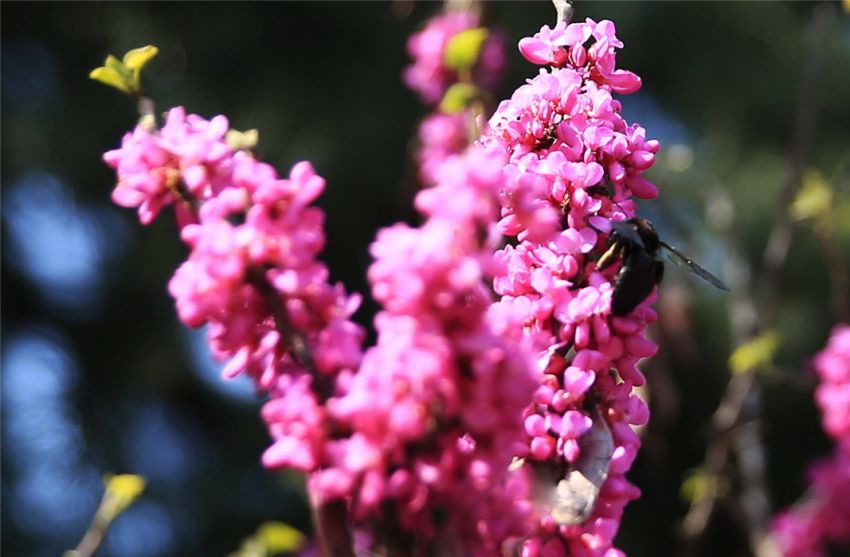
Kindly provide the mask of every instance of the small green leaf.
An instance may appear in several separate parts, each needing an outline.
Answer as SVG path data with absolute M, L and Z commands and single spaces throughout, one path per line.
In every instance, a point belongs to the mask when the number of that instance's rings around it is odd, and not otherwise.
M 112 55 L 108 55 L 105 61 L 105 67 L 113 69 L 117 72 L 122 75 L 129 75 L 129 71 L 122 61 L 118 59 Z
M 710 477 L 702 470 L 694 470 L 689 473 L 680 486 L 680 495 L 683 500 L 691 504 L 704 499 L 710 491 Z
M 446 113 L 451 114 L 460 112 L 464 110 L 479 96 L 479 89 L 473 85 L 464 83 L 455 83 L 447 90 L 440 104 L 440 109 Z
M 128 84 L 126 77 L 118 72 L 114 67 L 102 66 L 93 70 L 89 75 L 90 78 L 115 88 L 127 94 L 133 94 Z
M 764 332 L 741 345 L 736 348 L 730 357 L 729 362 L 730 367 L 733 373 L 742 373 L 759 368 L 770 368 L 776 351 L 779 345 L 780 337 L 779 333 L 775 330 L 771 329 Z
M 792 218 L 798 221 L 814 218 L 820 218 L 828 215 L 833 203 L 832 190 L 824 177 L 818 171 L 810 170 L 805 174 L 801 188 L 789 209 Z
M 244 539 L 237 551 L 230 553 L 228 557 L 269 557 L 284 554 L 293 554 L 300 550 L 306 543 L 306 537 L 300 531 L 285 523 L 274 521 L 269 521 L 260 525 L 254 534 Z
M 444 53 L 444 61 L 446 66 L 457 71 L 461 71 L 471 69 L 478 60 L 482 46 L 489 36 L 489 31 L 485 28 L 475 28 L 462 31 L 456 34 L 449 40 Z
M 294 552 L 301 548 L 306 539 L 301 532 L 289 525 L 281 522 L 270 521 L 262 524 L 257 530 L 256 537 L 262 544 L 268 553 L 272 554 Z
M 158 48 L 152 45 L 149 45 L 131 50 L 124 55 L 123 60 L 124 65 L 129 69 L 133 71 L 139 71 L 154 57 L 158 54 Z
M 228 145 L 232 150 L 237 151 L 243 150 L 246 151 L 250 151 L 254 149 L 258 143 L 259 137 L 257 129 L 253 129 L 242 131 L 231 129 L 226 133 L 226 141 Z
M 139 95 L 141 91 L 140 71 L 159 51 L 155 46 L 149 45 L 144 47 L 131 50 L 125 54 L 122 61 L 112 55 L 108 55 L 103 66 L 95 69 L 89 74 L 90 78 L 115 88 L 130 95 Z
M 727 482 L 720 477 L 711 474 L 702 468 L 698 468 L 687 471 L 687 476 L 683 481 L 680 487 L 680 497 L 685 501 L 691 504 L 697 503 L 713 495 L 723 495 L 727 490 L 728 486 Z
M 139 475 L 129 474 L 120 474 L 118 475 L 107 475 L 104 479 L 104 483 L 106 487 L 106 496 L 114 501 L 115 515 L 119 514 L 136 500 L 144 490 L 146 483 L 145 478 Z

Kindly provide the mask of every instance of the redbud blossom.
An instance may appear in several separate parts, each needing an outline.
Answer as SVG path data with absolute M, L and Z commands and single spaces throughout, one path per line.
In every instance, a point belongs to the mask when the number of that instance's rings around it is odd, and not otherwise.
M 374 296 L 385 309 L 376 317 L 377 345 L 367 351 L 346 395 L 329 401 L 328 410 L 335 420 L 349 424 L 358 437 L 342 442 L 338 467 L 317 473 L 310 485 L 326 497 L 338 496 L 354 484 L 353 510 L 357 519 L 375 515 L 380 505 L 392 502 L 398 525 L 418 536 L 432 539 L 444 528 L 452 529 L 468 555 L 493 555 L 507 536 L 519 534 L 517 517 L 528 511 L 503 489 L 508 469 L 522 431 L 522 414 L 536 382 L 529 351 L 524 348 L 517 316 L 488 310 L 493 298 L 482 282 L 489 270 L 495 235 L 490 233 L 497 214 L 497 193 L 502 183 L 503 154 L 474 147 L 462 156 L 449 159 L 440 168 L 438 185 L 417 195 L 416 206 L 428 219 L 418 229 L 399 224 L 381 231 L 371 250 L 376 259 L 368 273 Z
M 773 534 L 785 557 L 828 557 L 830 546 L 850 547 L 850 325 L 839 325 L 834 328 L 828 344 L 814 359 L 812 364 L 820 382 L 815 392 L 815 400 L 822 413 L 823 428 L 835 443 L 833 454 L 814 463 L 808 473 L 810 488 L 803 500 L 793 507 L 778 515 L 773 524 Z
M 311 205 L 326 185 L 307 162 L 296 164 L 287 179 L 245 151 L 233 150 L 225 140 L 228 124 L 222 115 L 209 121 L 173 108 L 161 130 L 140 126 L 104 157 L 118 173 L 115 203 L 138 208 L 141 221 L 148 224 L 164 206 L 175 204 L 182 238 L 191 251 L 168 285 L 181 320 L 193 327 L 208 325 L 212 352 L 226 361 L 225 376 L 246 373 L 270 399 L 261 411 L 274 441 L 262 457 L 265 465 L 309 472 L 309 487 L 318 500 L 346 500 L 355 526 L 378 542 L 387 523 L 438 546 L 440 532 L 449 530 L 464 555 L 497 556 L 509 539 L 520 539 L 524 556 L 618 556 L 612 545 L 625 504 L 640 494 L 625 478 L 641 442 L 631 427 L 648 421 L 648 408 L 631 390 L 645 380 L 635 364 L 657 350 L 644 331 L 655 318 L 651 296 L 626 317 L 611 316 L 611 300 L 617 263 L 600 272 L 595 263 L 607 240 L 611 221 L 634 217 L 632 196 L 649 199 L 658 189 L 640 175 L 653 164 L 659 145 L 640 126 L 626 123 L 612 94 L 635 91 L 641 83 L 633 73 L 615 68 L 615 48 L 620 47 L 611 22 L 587 22 L 547 29 L 521 43 L 521 51 L 533 62 L 551 64 L 499 106 L 479 144 L 465 149 L 458 117 L 437 115 L 423 125 L 422 175 L 429 186 L 416 197 L 416 207 L 426 219 L 420 227 L 398 224 L 381 231 L 371 249 L 375 260 L 368 273 L 373 295 L 382 308 L 375 320 L 377 345 L 362 353 L 363 331 L 350 320 L 360 298 L 329 282 L 329 270 L 316 258 L 324 245 L 323 212 Z M 600 419 L 613 448 L 593 512 L 580 523 L 560 526 L 534 496 L 536 478 L 528 468 L 544 464 L 563 471 L 579 461 Z M 453 34 L 478 25 L 477 15 L 452 12 L 437 17 L 408 43 L 415 60 L 404 79 L 431 103 L 460 77 L 444 66 L 444 49 Z M 471 78 L 482 85 L 502 62 L 492 35 L 481 52 Z M 529 464 L 512 473 L 509 467 L 515 456 Z M 501 233 L 516 240 L 497 252 Z
M 164 126 L 158 130 L 140 126 L 124 137 L 121 148 L 104 155 L 108 164 L 118 170 L 118 184 L 112 198 L 121 205 L 139 208 L 140 221 L 148 224 L 165 205 L 175 204 L 181 224 L 181 237 L 191 250 L 187 259 L 177 270 L 168 285 L 181 320 L 190 327 L 208 326 L 210 347 L 215 356 L 226 361 L 224 377 L 247 373 L 270 399 L 262 411 L 275 443 L 263 455 L 265 465 L 311 471 L 327 460 L 324 444 L 331 428 L 326 422 L 323 402 L 334 393 L 334 377 L 354 372 L 360 361 L 363 331 L 349 319 L 359 305 L 359 297 L 346 294 L 342 285 L 330 285 L 328 269 L 316 259 L 324 244 L 324 214 L 311 204 L 326 186 L 307 161 L 295 165 L 287 178 L 279 178 L 274 168 L 255 159 L 249 152 L 232 150 L 225 140 L 229 125 L 222 115 L 208 121 L 179 107 L 168 111 Z
M 648 140 L 642 127 L 626 122 L 612 93 L 635 91 L 641 83 L 635 74 L 615 69 L 615 47 L 622 46 L 610 21 L 562 24 L 520 41 L 520 50 L 531 62 L 552 65 L 520 87 L 497 109 L 481 142 L 501 148 L 508 157 L 502 200 L 501 231 L 517 240 L 497 253 L 498 269 L 493 283 L 503 306 L 524 314 L 525 332 L 541 354 L 539 386 L 525 416 L 526 447 L 520 455 L 533 467 L 548 466 L 567 471 L 580 457 L 582 444 L 595 416 L 606 421 L 615 446 L 594 512 L 580 524 L 559 526 L 549 515 L 551 509 L 537 503 L 533 532 L 523 545 L 523 556 L 619 555 L 612 545 L 625 504 L 640 494 L 625 478 L 641 443 L 633 427 L 647 422 L 648 407 L 632 390 L 645 382 L 635 363 L 654 354 L 657 347 L 645 337 L 645 327 L 656 319 L 652 296 L 622 318 L 611 315 L 613 284 L 619 264 L 599 273 L 595 262 L 606 246 L 610 220 L 623 220 L 636 216 L 632 197 L 653 198 L 658 189 L 640 175 L 653 163 L 659 142 Z M 511 481 L 541 481 L 518 473 Z
M 191 199 L 205 199 L 227 188 L 231 173 L 232 152 L 225 140 L 229 121 L 223 116 L 218 116 L 209 121 L 195 115 L 186 116 L 183 107 L 177 107 L 168 112 L 164 126 L 156 131 L 141 125 L 123 137 L 121 148 L 104 153 L 104 160 L 118 172 L 118 182 L 112 196 L 114 202 L 125 207 L 138 207 L 141 223 L 151 223 L 163 207 L 177 201 L 178 218 L 184 223 L 193 219 L 188 204 Z

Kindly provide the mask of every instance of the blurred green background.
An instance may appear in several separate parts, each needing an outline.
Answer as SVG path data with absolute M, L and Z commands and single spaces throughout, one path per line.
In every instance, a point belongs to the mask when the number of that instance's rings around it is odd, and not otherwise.
M 425 109 L 401 83 L 406 38 L 441 6 L 433 2 L 192 3 L 13 3 L 2 4 L 2 549 L 4 555 L 54 556 L 78 543 L 101 494 L 100 475 L 106 471 L 139 473 L 148 477 L 148 491 L 110 529 L 101 556 L 225 555 L 264 520 L 282 520 L 309 531 L 307 506 L 296 478 L 263 472 L 257 459 L 269 440 L 257 412 L 261 402 L 244 382 L 223 383 L 204 349 L 203 332 L 188 332 L 177 322 L 165 284 L 185 254 L 167 211 L 149 228 L 137 224 L 135 213 L 109 204 L 115 175 L 99 160 L 136 121 L 135 107 L 126 97 L 86 77 L 107 55 L 154 43 L 161 53 L 146 70 L 147 89 L 161 111 L 178 104 L 206 117 L 225 113 L 237 129 L 260 128 L 259 154 L 285 173 L 296 160 L 309 159 L 330 184 L 320 203 L 328 212 L 326 259 L 334 276 L 354 291 L 367 292 L 368 245 L 378 227 L 415 218 L 409 206 L 416 187 L 411 159 L 412 135 Z M 814 126 L 802 152 L 804 169 L 817 169 L 836 194 L 833 239 L 846 266 L 850 249 L 850 211 L 847 204 L 850 133 L 850 16 L 832 3 L 832 19 L 818 31 L 823 68 L 814 79 L 803 78 L 814 57 L 805 32 L 821 4 L 810 2 L 578 2 L 576 18 L 613 19 L 625 46 L 618 64 L 643 76 L 644 89 L 622 99 L 627 119 L 642 123 L 664 148 L 650 176 L 661 186 L 661 199 L 643 206 L 664 237 L 722 276 L 728 267 L 729 248 L 706 223 L 705 208 L 719 188 L 728 191 L 734 206 L 732 233 L 759 289 L 762 253 L 790 173 L 801 93 L 804 125 Z M 662 302 L 661 355 L 646 364 L 655 419 L 645 434 L 645 448 L 630 476 L 645 496 L 627 509 L 618 541 L 629 556 L 673 555 L 676 550 L 676 528 L 688 506 L 679 494 L 682 481 L 702 460 L 713 414 L 728 379 L 726 362 L 731 349 L 728 300 L 683 272 L 668 269 Z M 776 509 L 801 495 L 806 461 L 830 450 L 810 395 L 814 383 L 805 363 L 824 343 L 837 317 L 831 305 L 827 262 L 809 226 L 797 226 L 785 268 L 780 272 L 776 325 L 783 337 L 773 372 L 764 379 L 762 432 L 768 455 L 766 480 Z M 549 1 L 488 3 L 487 20 L 508 32 L 510 62 L 500 99 L 538 70 L 520 58 L 513 44 L 555 18 Z M 745 555 L 749 552 L 735 510 L 720 506 L 700 548 L 700 555 Z M 357 318 L 367 324 L 375 306 L 368 302 Z

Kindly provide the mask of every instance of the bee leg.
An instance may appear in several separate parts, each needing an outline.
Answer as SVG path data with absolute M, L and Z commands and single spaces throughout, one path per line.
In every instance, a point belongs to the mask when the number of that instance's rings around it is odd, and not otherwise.
M 624 244 L 619 241 L 613 241 L 610 246 L 600 257 L 597 262 L 597 270 L 601 271 L 610 266 L 614 262 L 621 257 L 624 249 Z

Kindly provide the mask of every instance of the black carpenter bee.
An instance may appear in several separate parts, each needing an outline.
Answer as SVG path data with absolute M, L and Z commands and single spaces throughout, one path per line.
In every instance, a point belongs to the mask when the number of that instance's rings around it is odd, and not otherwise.
M 660 240 L 655 228 L 649 220 L 640 218 L 634 218 L 624 221 L 611 221 L 611 230 L 607 248 L 597 263 L 597 269 L 603 270 L 621 258 L 623 263 L 617 276 L 612 297 L 612 314 L 619 316 L 627 315 L 639 304 L 648 297 L 654 287 L 662 281 L 664 270 L 663 264 L 657 257 L 659 249 L 663 247 L 687 265 L 691 271 L 714 286 L 724 291 L 728 291 L 726 285 L 716 277 L 675 248 Z

